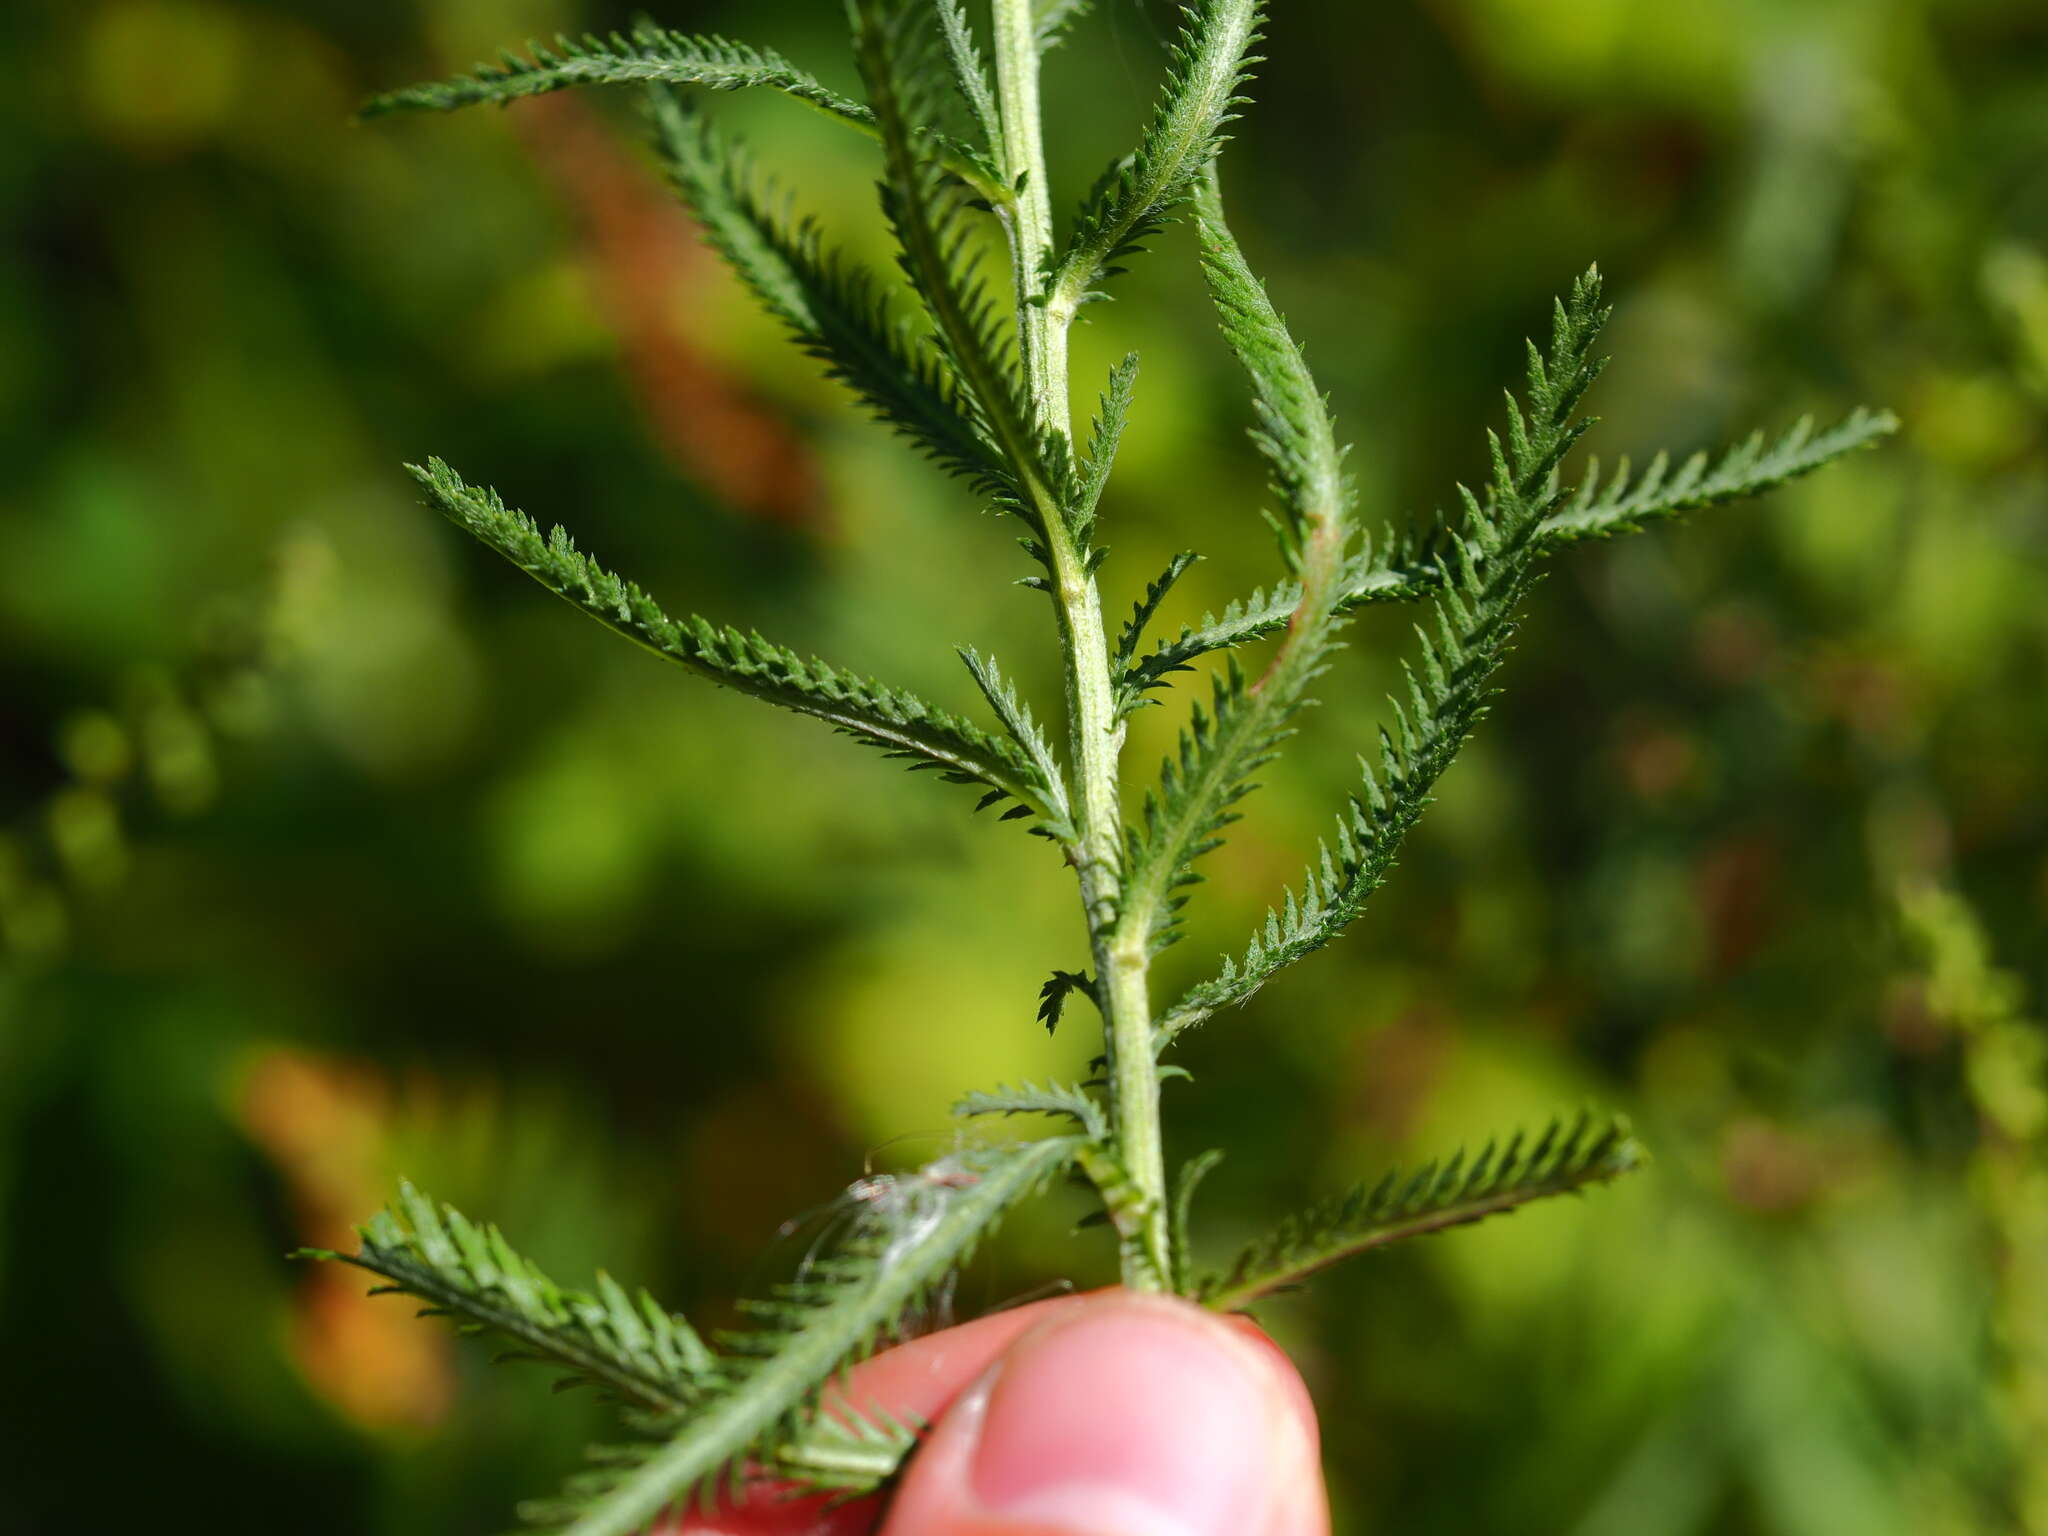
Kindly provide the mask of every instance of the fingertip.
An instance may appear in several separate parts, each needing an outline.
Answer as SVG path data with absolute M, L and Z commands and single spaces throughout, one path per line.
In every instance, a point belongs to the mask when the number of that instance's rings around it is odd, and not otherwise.
M 1174 1299 L 1117 1292 L 1051 1319 L 1018 1340 L 946 1414 L 911 1469 L 885 1528 L 887 1536 L 1324 1536 L 1328 1528 L 1312 1412 L 1293 1365 L 1257 1330 Z

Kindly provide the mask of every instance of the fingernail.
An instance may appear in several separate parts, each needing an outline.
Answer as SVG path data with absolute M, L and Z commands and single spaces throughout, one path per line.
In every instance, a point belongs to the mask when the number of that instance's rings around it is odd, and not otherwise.
M 976 1494 L 992 1515 L 1080 1536 L 1242 1536 L 1264 1530 L 1273 1502 L 1274 1425 L 1289 1414 L 1255 1349 L 1214 1319 L 1176 1302 L 1135 1298 L 1054 1325 L 1015 1347 L 989 1384 L 971 1474 Z

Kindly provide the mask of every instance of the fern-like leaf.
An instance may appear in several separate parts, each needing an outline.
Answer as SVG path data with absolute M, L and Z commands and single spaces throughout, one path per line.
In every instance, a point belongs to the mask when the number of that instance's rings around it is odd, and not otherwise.
M 1123 628 L 1111 663 L 1112 674 L 1120 679 L 1129 677 L 1148 626 L 1175 583 L 1201 557 L 1193 551 L 1184 551 L 1175 555 L 1161 575 L 1149 583 L 1144 596 L 1134 603 L 1132 615 Z M 1133 691 L 1131 705 L 1120 710 L 1120 716 L 1139 703 L 1149 702 Z M 1299 590 L 1297 586 L 1294 606 L 1299 607 Z M 1284 627 L 1284 616 L 1276 627 Z M 1172 670 L 1186 670 L 1183 666 Z
M 1100 1007 L 1100 1001 L 1093 979 L 1086 974 L 1056 969 L 1040 989 L 1036 1018 L 1050 1034 L 1055 1032 L 1071 996 L 1078 992 L 1088 997 Z
M 411 1295 L 470 1330 L 488 1330 L 512 1345 L 515 1357 L 548 1363 L 594 1384 L 628 1406 L 663 1413 L 687 1411 L 717 1380 L 716 1358 L 684 1319 L 666 1312 L 644 1291 L 633 1297 L 602 1273 L 591 1293 L 562 1288 L 515 1250 L 495 1227 L 479 1225 L 404 1184 L 397 1201 L 361 1229 L 355 1254 L 303 1249 L 301 1256 L 340 1260 L 370 1272 L 387 1283 L 379 1289 Z
M 587 1293 L 562 1287 L 514 1249 L 495 1227 L 480 1225 L 404 1183 L 397 1201 L 361 1229 L 356 1253 L 306 1248 L 298 1256 L 345 1262 L 379 1277 L 373 1294 L 402 1294 L 425 1303 L 429 1313 L 446 1317 L 464 1332 L 490 1334 L 508 1346 L 495 1359 L 532 1362 L 567 1372 L 562 1384 L 591 1384 L 624 1408 L 661 1419 L 683 1416 L 721 1383 L 720 1363 L 684 1318 L 668 1313 L 646 1291 L 631 1295 L 604 1273 Z M 872 1491 L 890 1476 L 914 1441 L 914 1431 L 886 1415 L 838 1406 L 809 1420 L 764 1464 L 777 1477 L 810 1490 L 849 1498 Z
M 1013 745 L 1031 761 L 1040 779 L 1057 796 L 1063 818 L 1067 814 L 1063 772 L 1054 751 L 1029 709 L 1009 682 L 1003 678 L 992 656 L 986 658 L 971 648 L 962 647 L 959 653 L 975 682 L 1003 726 Z M 1013 818 L 1021 807 L 1014 807 L 1004 815 Z
M 1170 1219 L 1171 1248 L 1174 1260 L 1173 1288 L 1176 1294 L 1199 1300 L 1200 1285 L 1192 1270 L 1191 1215 L 1194 1197 L 1201 1183 L 1225 1155 L 1220 1149 L 1210 1149 L 1188 1160 L 1183 1166 L 1175 1186 Z
M 924 1425 L 899 1419 L 885 1410 L 871 1406 L 858 1409 L 839 1407 L 818 1411 L 796 1438 L 779 1445 L 761 1470 L 797 1492 L 832 1495 L 836 1502 L 871 1495 L 885 1488 L 917 1444 Z
M 1186 993 L 1159 1021 L 1161 1044 L 1219 1009 L 1248 999 L 1277 971 L 1328 942 L 1350 923 L 1391 871 L 1400 845 L 1430 801 L 1432 789 L 1483 715 L 1493 675 L 1505 656 L 1519 602 L 1532 581 L 1545 521 L 1555 510 L 1557 465 L 1586 428 L 1574 412 L 1601 367 L 1591 351 L 1607 313 L 1600 303 L 1597 272 L 1589 272 L 1556 310 L 1548 354 L 1529 348 L 1528 411 L 1510 395 L 1507 442 L 1488 434 L 1493 465 L 1492 512 L 1466 492 L 1467 525 L 1446 556 L 1433 631 L 1419 627 L 1420 666 L 1408 669 L 1407 699 L 1393 701 L 1395 727 L 1381 730 L 1380 770 L 1362 763 L 1366 783 L 1341 816 L 1334 841 L 1321 849 L 1298 894 L 1290 891 L 1238 962 L 1227 958 L 1220 974 Z
M 1214 1310 L 1237 1311 L 1273 1292 L 1298 1285 L 1310 1275 L 1344 1259 L 1411 1237 L 1439 1232 L 1516 1210 L 1537 1200 L 1576 1192 L 1611 1181 L 1642 1166 L 1644 1155 L 1621 1119 L 1597 1121 L 1584 1114 L 1569 1126 L 1556 1122 L 1532 1145 L 1519 1132 L 1499 1148 L 1490 1142 L 1468 1165 L 1462 1153 L 1426 1165 L 1405 1180 L 1396 1172 L 1304 1211 L 1243 1251 L 1226 1272 L 1202 1282 L 1199 1299 Z
M 1108 385 L 1101 397 L 1099 411 L 1093 422 L 1088 448 L 1079 467 L 1078 493 L 1070 521 L 1076 545 L 1086 548 L 1090 543 L 1101 496 L 1109 477 L 1127 422 L 1139 364 L 1137 353 L 1130 353 L 1112 370 Z
M 1056 1083 L 1041 1085 L 1026 1082 L 1017 1086 L 1001 1085 L 992 1091 L 971 1091 L 954 1104 L 952 1113 L 963 1118 L 1040 1114 L 1072 1119 L 1096 1143 L 1108 1140 L 1107 1120 L 1099 1103 L 1079 1086 Z
M 1105 171 L 1078 215 L 1073 232 L 1055 267 L 1049 291 L 1050 303 L 1069 312 L 1087 297 L 1097 282 L 1121 270 L 1113 264 L 1134 253 L 1190 193 L 1222 142 L 1222 129 L 1231 120 L 1252 63 L 1261 15 L 1261 0 L 1194 0 L 1185 6 L 1182 27 L 1171 54 L 1168 77 L 1137 150 Z
M 526 514 L 507 508 L 495 492 L 467 485 L 444 461 L 411 468 L 440 512 L 565 600 L 637 644 L 724 686 L 822 721 L 917 767 L 935 769 L 952 782 L 979 784 L 989 793 L 1014 798 L 1033 820 L 1031 831 L 1070 842 L 1063 786 L 1013 745 L 904 691 L 857 677 L 748 633 L 716 626 L 700 617 L 671 620 L 645 592 L 584 556 L 560 527 L 546 536 Z
M 1072 446 L 1039 433 L 1018 362 L 1015 340 L 980 272 L 968 223 L 968 194 L 930 151 L 928 130 L 942 110 L 934 84 L 945 76 L 935 64 L 931 30 L 923 8 L 903 0 L 852 0 L 855 51 L 884 148 L 883 207 L 899 244 L 903 269 L 931 315 L 944 356 L 977 403 L 981 419 L 1020 483 L 1009 505 L 1043 540 L 1050 526 L 1066 517 L 1075 497 Z M 1027 545 L 1043 564 L 1050 560 L 1041 542 Z
M 1597 461 L 1543 528 L 1545 549 L 1637 531 L 1674 516 L 1759 496 L 1859 449 L 1870 447 L 1898 429 L 1892 413 L 1858 408 L 1835 426 L 1814 435 L 1809 418 L 1795 425 L 1766 450 L 1761 432 L 1713 457 L 1701 451 L 1673 474 L 1668 456 L 1659 453 L 1638 480 L 1631 481 L 1627 461 L 1621 463 L 1613 480 L 1603 485 Z M 1210 615 L 1140 658 L 1129 658 L 1119 669 L 1120 700 L 1127 709 L 1203 655 L 1249 643 L 1282 630 L 1299 602 L 1299 586 L 1289 583 L 1234 601 L 1220 616 Z M 1353 559 L 1341 581 L 1338 611 L 1346 614 L 1373 603 L 1424 599 L 1442 592 L 1447 566 L 1437 557 L 1446 535 L 1440 519 L 1425 534 L 1387 532 L 1378 549 Z
M 1223 218 L 1219 192 L 1210 173 L 1198 200 L 1203 266 L 1225 336 L 1252 381 L 1259 422 L 1251 437 L 1271 469 L 1282 556 L 1301 588 L 1284 643 L 1255 685 L 1231 662 L 1214 683 L 1210 710 L 1196 709 L 1128 841 L 1119 929 L 1155 946 L 1171 941 L 1182 897 L 1172 894 L 1193 879 L 1192 864 L 1218 843 L 1221 830 L 1235 817 L 1231 807 L 1254 787 L 1251 775 L 1273 757 L 1332 648 L 1339 578 L 1346 562 L 1351 496 L 1329 412 L 1299 349 L 1242 255 Z
M 1119 669 L 1118 702 L 1124 714 L 1150 701 L 1144 695 L 1169 684 L 1174 674 L 1190 670 L 1192 662 L 1207 654 L 1229 650 L 1283 631 L 1301 605 L 1302 587 L 1290 580 L 1230 602 L 1221 614 L 1209 614 L 1141 656 L 1127 657 Z M 1369 546 L 1347 560 L 1337 582 L 1333 613 L 1341 618 L 1376 603 L 1414 600 L 1441 590 L 1442 569 L 1425 555 L 1421 540 L 1388 530 L 1377 544 Z
M 1050 50 L 1061 42 L 1073 24 L 1087 14 L 1092 7 L 1093 0 L 1037 0 L 1033 18 L 1036 41 L 1041 52 Z
M 1014 500 L 1019 488 L 989 438 L 978 408 L 940 354 L 893 315 L 877 275 L 828 247 L 810 219 L 791 220 L 767 207 L 746 157 L 673 90 L 656 86 L 648 95 L 654 146 L 680 196 L 696 215 L 709 240 L 767 309 L 787 326 L 797 342 L 882 419 L 902 432 L 946 471 L 966 477 L 979 491 L 1003 502 Z
M 1597 460 L 1589 465 L 1586 475 L 1569 500 L 1545 525 L 1546 542 L 1555 545 L 1633 532 L 1662 519 L 1763 494 L 1857 450 L 1870 447 L 1896 431 L 1899 423 L 1891 413 L 1858 408 L 1847 419 L 1816 435 L 1811 417 L 1803 418 L 1769 446 L 1760 430 L 1711 461 L 1704 451 L 1692 455 L 1674 473 L 1668 456 L 1660 453 L 1632 483 L 1628 461 L 1622 460 L 1611 482 L 1602 485 Z
M 801 1436 L 819 1392 L 834 1375 L 898 1333 L 906 1316 L 962 1264 L 1005 1212 L 1046 1185 L 1076 1158 L 1080 1138 L 1057 1137 L 975 1149 L 893 1182 L 862 1181 L 862 1209 L 841 1246 L 767 1300 L 743 1308 L 758 1324 L 746 1334 L 722 1337 L 718 1380 L 659 1439 L 624 1445 L 608 1452 L 601 1467 L 572 1481 L 561 1497 L 528 1505 L 522 1512 L 544 1529 L 570 1536 L 632 1536 L 691 1496 L 744 1480 L 748 1459 L 772 1460 L 776 1446 Z
M 725 90 L 759 87 L 777 90 L 822 112 L 874 132 L 874 115 L 865 107 L 838 94 L 776 52 L 713 36 L 695 36 L 643 25 L 626 34 L 558 39 L 553 46 L 530 45 L 525 58 L 507 51 L 499 63 L 479 65 L 470 74 L 379 95 L 361 109 L 366 118 L 404 111 L 448 111 L 481 104 L 500 104 L 576 86 L 661 83 Z
M 976 136 L 975 149 L 985 159 L 991 179 L 1001 184 L 1009 181 L 1003 166 L 1004 140 L 994 93 L 967 16 L 959 0 L 934 0 L 954 84 L 974 123 Z

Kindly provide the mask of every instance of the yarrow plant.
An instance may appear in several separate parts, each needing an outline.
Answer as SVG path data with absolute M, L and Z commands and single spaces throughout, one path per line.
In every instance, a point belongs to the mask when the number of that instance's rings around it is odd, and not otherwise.
M 865 101 L 846 99 L 775 52 L 653 28 L 559 44 L 371 102 L 370 115 L 506 102 L 577 85 L 631 85 L 643 90 L 653 149 L 712 243 L 805 352 L 1021 533 L 1027 584 L 1044 595 L 1064 677 L 1064 721 L 1044 730 L 989 656 L 961 652 L 987 713 L 978 721 L 735 627 L 667 613 L 648 595 L 437 459 L 413 470 L 434 506 L 561 597 L 657 655 L 959 783 L 1062 853 L 1077 881 L 1088 958 L 1044 985 L 1038 1017 L 1051 1027 L 1078 995 L 1101 1017 L 1103 1049 L 1095 1079 L 967 1093 L 961 1117 L 1045 1115 L 1063 1128 L 1037 1139 L 976 1141 L 917 1172 L 856 1183 L 829 1245 L 765 1300 L 744 1305 L 755 1327 L 708 1343 L 682 1318 L 602 1277 L 589 1292 L 557 1286 L 498 1235 L 408 1187 L 346 1257 L 397 1291 L 606 1391 L 626 1409 L 623 1442 L 530 1518 L 571 1536 L 619 1536 L 755 1476 L 850 1496 L 882 1488 L 916 1442 L 919 1426 L 818 1402 L 846 1366 L 896 1335 L 1007 1211 L 1061 1176 L 1078 1172 L 1116 1231 L 1123 1284 L 1236 1311 L 1343 1258 L 1613 1179 L 1641 1161 L 1622 1122 L 1585 1116 L 1358 1188 L 1292 1217 L 1216 1271 L 1197 1266 L 1190 1245 L 1190 1198 L 1213 1153 L 1168 1180 L 1159 1097 L 1177 1040 L 1342 933 L 1390 873 L 1404 839 L 1483 714 L 1538 567 L 1554 551 L 1761 493 L 1893 431 L 1890 416 L 1860 410 L 1832 428 L 1754 437 L 1718 457 L 1566 477 L 1607 311 L 1592 270 L 1561 300 L 1489 447 L 1490 481 L 1428 527 L 1372 532 L 1359 519 L 1338 432 L 1304 358 L 1227 226 L 1215 161 L 1256 61 L 1261 0 L 1189 0 L 1155 109 L 1135 150 L 1110 165 L 1070 217 L 1056 223 L 1041 136 L 1040 65 L 1088 0 L 993 0 L 977 19 L 957 0 L 850 0 L 848 12 Z M 1067 340 L 1076 315 L 1174 220 L 1192 221 L 1220 329 L 1251 382 L 1254 446 L 1268 466 L 1279 566 L 1269 585 L 1172 633 L 1156 630 L 1190 554 L 1144 585 L 1120 629 L 1105 622 L 1098 512 L 1137 385 L 1135 356 L 1113 368 L 1085 432 L 1072 419 Z M 1151 962 L 1175 938 L 1197 873 L 1290 733 L 1352 613 L 1381 602 L 1422 607 L 1404 688 L 1331 832 L 1243 950 L 1178 998 L 1154 998 Z M 700 112 L 691 88 L 776 90 L 879 141 L 882 201 L 915 310 L 766 188 L 744 151 Z M 1170 757 L 1140 795 L 1127 794 L 1120 757 L 1128 720 L 1211 654 L 1222 658 Z M 977 237 L 991 219 L 1007 244 L 1007 282 L 990 279 Z

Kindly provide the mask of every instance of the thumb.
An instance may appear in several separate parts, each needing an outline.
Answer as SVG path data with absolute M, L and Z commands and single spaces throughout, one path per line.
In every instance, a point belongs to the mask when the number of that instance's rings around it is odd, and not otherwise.
M 1320 1477 L 1317 1433 L 1305 1388 L 1284 1354 L 1247 1324 L 1230 1322 L 1180 1300 L 1118 1292 L 1060 1313 L 1016 1341 L 947 1411 L 911 1465 L 881 1536 L 1328 1536 L 1328 1514 Z

